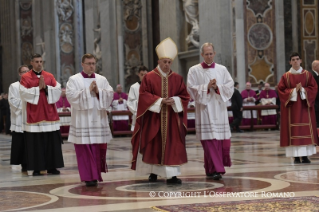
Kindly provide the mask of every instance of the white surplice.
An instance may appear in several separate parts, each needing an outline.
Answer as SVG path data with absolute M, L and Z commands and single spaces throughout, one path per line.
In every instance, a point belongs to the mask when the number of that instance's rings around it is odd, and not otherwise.
M 137 158 L 136 170 L 136 174 L 137 176 L 141 176 L 147 174 L 151 174 L 151 173 L 155 174 L 164 178 L 170 178 L 174 176 L 178 176 L 181 175 L 180 166 L 164 166 L 148 164 L 143 162 L 142 160 L 142 156 L 139 152 Z M 172 97 L 173 98 L 175 103 L 172 107 L 175 113 L 178 113 L 183 111 L 183 109 L 180 97 L 176 96 Z M 159 98 L 155 103 L 154 105 L 149 108 L 149 112 L 150 111 L 157 113 L 160 113 L 161 109 L 161 103 L 163 99 L 164 98 Z M 161 70 L 159 66 L 157 66 L 157 68 L 163 77 L 167 77 L 167 74 Z
M 256 99 L 253 96 L 252 99 L 253 97 L 253 102 L 248 102 L 248 98 L 243 99 L 243 106 L 255 106 Z M 251 111 L 249 110 L 243 110 L 243 118 L 247 119 L 251 119 Z M 252 111 L 253 115 L 253 119 L 254 117 L 256 120 L 257 116 L 257 111 L 255 110 Z
M 132 117 L 131 131 L 134 131 L 134 127 L 135 127 L 137 111 L 138 104 L 139 92 L 140 84 L 141 83 L 137 82 L 131 86 L 129 92 L 127 104 L 127 106 L 131 113 L 133 114 Z
M 19 87 L 19 91 L 22 102 L 22 130 L 28 132 L 50 132 L 60 130 L 60 122 L 58 121 L 46 121 L 35 123 L 29 124 L 31 123 L 27 123 L 27 111 L 26 109 L 27 103 L 37 105 L 39 100 L 40 95 L 40 91 L 38 85 L 37 87 L 27 88 L 20 84 Z M 61 93 L 61 86 L 57 81 L 55 87 L 47 85 L 48 94 L 47 97 L 48 104 L 54 104 L 60 99 Z M 40 77 L 40 75 L 37 76 Z
M 195 120 L 195 113 L 191 112 L 192 113 L 187 113 L 187 119 L 190 120 Z M 190 108 L 194 107 L 195 109 L 195 101 L 190 102 L 189 100 L 188 107 L 189 108 Z
M 66 116 L 64 117 L 60 117 L 60 126 L 70 126 L 71 121 L 71 117 L 70 116 Z M 69 107 L 64 108 L 68 110 L 69 111 L 63 111 L 63 107 L 59 108 L 57 108 L 57 112 L 59 113 L 64 112 L 71 112 L 71 108 Z
M 22 99 L 21 101 L 19 90 L 20 82 L 18 81 L 19 82 L 12 83 L 9 88 L 8 101 L 10 106 L 11 116 L 11 125 L 10 130 L 15 132 L 22 133 L 23 133 L 22 126 Z
M 98 74 L 94 74 L 96 78 L 84 78 L 81 73 L 75 75 L 70 77 L 66 87 L 66 96 L 71 106 L 71 122 L 68 141 L 77 144 L 94 144 L 109 143 L 112 138 L 111 132 L 109 127 L 107 110 L 113 99 L 113 88 L 109 84 L 106 78 Z M 99 99 L 94 91 L 90 92 L 89 87 L 92 81 L 96 81 L 99 92 Z
M 276 105 L 276 98 L 274 97 L 272 98 L 262 98 L 261 97 L 260 102 L 262 105 L 266 105 L 270 103 L 270 104 L 275 105 Z M 275 115 L 277 114 L 276 109 L 271 109 L 269 110 L 262 110 L 261 112 L 261 116 Z
M 196 102 L 195 110 L 196 118 L 196 138 L 199 140 L 210 140 L 214 139 L 219 140 L 230 139 L 231 135 L 229 124 L 227 108 L 227 101 L 231 98 L 234 91 L 234 82 L 226 67 L 222 65 L 215 63 L 215 68 L 204 69 L 200 63 L 190 68 L 187 81 L 187 89 L 192 99 Z M 209 94 L 207 87 L 211 79 L 216 79 L 216 83 L 219 89 L 220 95 L 216 93 L 214 89 L 210 89 Z
M 128 107 L 127 106 L 127 100 L 125 99 L 123 99 L 123 101 L 120 105 L 118 101 L 119 100 L 114 100 L 111 105 L 112 105 L 112 111 L 127 111 Z M 121 115 L 117 116 L 112 116 L 112 119 L 116 121 L 117 120 L 129 120 L 129 116 L 124 115 Z

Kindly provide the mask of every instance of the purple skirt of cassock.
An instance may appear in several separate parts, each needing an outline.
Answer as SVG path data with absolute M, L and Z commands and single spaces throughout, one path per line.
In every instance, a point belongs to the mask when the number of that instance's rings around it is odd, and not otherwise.
M 202 145 L 204 150 L 204 166 L 206 173 L 207 174 L 211 174 L 215 172 L 218 172 L 222 174 L 225 174 L 225 170 L 224 166 L 228 166 L 229 167 L 231 166 L 230 151 L 230 145 L 231 147 L 230 139 L 220 140 L 212 139 L 214 140 L 201 140 Z
M 107 144 L 74 144 L 75 148 L 78 166 L 79 173 L 80 175 L 81 181 L 89 181 L 98 180 L 99 182 L 103 181 L 102 177 L 101 176 L 101 172 L 107 172 L 106 155 L 107 148 Z
M 269 115 L 267 116 L 262 116 L 262 124 L 265 125 L 276 125 L 277 121 L 277 115 Z
M 251 118 L 245 119 L 247 118 L 243 118 L 242 121 L 242 125 L 251 125 Z M 252 121 L 253 119 L 253 125 L 257 125 L 257 118 L 253 118 Z
M 129 127 L 129 125 L 128 120 L 113 120 L 113 131 L 125 131 L 130 130 Z

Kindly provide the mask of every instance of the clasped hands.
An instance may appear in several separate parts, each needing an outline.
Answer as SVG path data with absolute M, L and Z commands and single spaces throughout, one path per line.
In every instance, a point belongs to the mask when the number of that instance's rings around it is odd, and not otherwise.
M 214 90 L 217 89 L 216 79 L 214 79 L 210 80 L 210 82 L 208 84 L 208 88 L 207 86 L 208 89 L 213 88 Z
M 162 104 L 170 105 L 174 105 L 175 103 L 174 99 L 172 98 L 163 98 L 162 100 Z
M 39 83 L 39 90 L 44 89 L 46 89 L 46 85 L 44 79 L 44 78 L 41 74 L 40 76 L 39 80 L 40 78 Z
M 296 91 L 297 93 L 300 89 L 301 90 L 302 87 L 301 82 L 297 84 L 296 87 Z
M 92 81 L 92 83 L 91 83 L 89 88 L 91 92 L 92 91 L 96 93 L 99 93 L 98 87 L 97 86 L 96 81 Z

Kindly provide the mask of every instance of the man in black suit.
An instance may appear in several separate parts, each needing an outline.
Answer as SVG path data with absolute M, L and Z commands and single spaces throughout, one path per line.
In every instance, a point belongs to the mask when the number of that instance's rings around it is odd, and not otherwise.
M 312 75 L 317 83 L 318 86 L 318 92 L 319 91 L 319 60 L 315 60 L 314 62 L 313 60 L 312 66 L 312 70 L 309 71 Z M 319 128 L 319 92 L 318 93 L 317 91 L 317 95 L 315 101 L 315 112 L 316 118 L 317 128 Z
M 263 90 L 263 86 L 264 86 L 263 82 L 261 82 L 258 84 L 258 88 L 259 89 L 255 90 L 256 96 L 257 94 L 257 99 L 255 103 L 257 106 L 260 102 L 260 97 L 259 97 L 262 90 Z
M 243 99 L 242 101 L 242 97 L 239 91 L 238 90 L 239 86 L 238 82 L 235 82 L 234 87 L 234 92 L 231 98 L 232 105 L 231 106 L 233 114 L 233 121 L 230 126 L 232 130 L 237 132 L 241 132 L 243 131 L 239 129 L 239 125 L 241 124 L 243 107 L 242 105 Z

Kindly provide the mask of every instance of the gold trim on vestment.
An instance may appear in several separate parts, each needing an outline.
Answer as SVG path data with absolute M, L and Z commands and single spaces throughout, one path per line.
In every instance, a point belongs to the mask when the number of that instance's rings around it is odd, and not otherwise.
M 151 209 L 161 212 L 169 212 L 169 211 L 158 208 L 156 206 L 152 206 Z
M 306 138 L 311 138 L 311 135 L 306 135 L 308 136 L 292 136 L 291 139 L 295 139 Z
M 288 107 L 288 120 L 289 124 L 288 122 L 289 126 L 288 124 L 289 132 L 289 145 L 291 145 L 291 126 L 290 128 L 291 124 L 291 109 L 292 108 Z
M 162 145 L 162 154 L 161 163 L 163 166 L 164 161 L 165 153 L 167 138 L 167 131 L 168 113 L 168 106 L 165 104 L 162 105 L 161 116 L 161 127 Z M 168 98 L 168 75 L 165 76 L 167 77 L 162 76 L 161 78 L 162 82 L 162 98 Z
M 301 123 L 297 124 L 291 124 L 289 125 L 293 127 L 298 126 L 308 126 L 310 124 L 308 123 Z
M 42 121 L 33 123 L 30 123 L 26 122 L 26 124 L 30 125 L 42 123 L 46 122 L 47 123 L 53 123 L 61 121 L 59 120 L 61 119 L 54 121 L 44 121 L 46 120 Z

